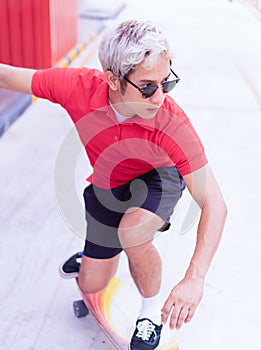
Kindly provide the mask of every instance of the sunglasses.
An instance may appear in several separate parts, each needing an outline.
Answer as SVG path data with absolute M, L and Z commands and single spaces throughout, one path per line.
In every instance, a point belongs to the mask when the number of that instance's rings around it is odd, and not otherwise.
M 167 93 L 171 91 L 176 85 L 180 80 L 180 79 L 175 72 L 171 69 L 170 68 L 171 73 L 175 76 L 175 79 L 170 81 L 166 81 L 161 84 L 160 86 L 156 85 L 149 85 L 141 88 L 139 87 L 131 81 L 125 76 L 124 79 L 125 80 L 138 90 L 139 90 L 142 95 L 142 97 L 143 99 L 150 98 L 156 91 L 161 86 L 163 93 Z

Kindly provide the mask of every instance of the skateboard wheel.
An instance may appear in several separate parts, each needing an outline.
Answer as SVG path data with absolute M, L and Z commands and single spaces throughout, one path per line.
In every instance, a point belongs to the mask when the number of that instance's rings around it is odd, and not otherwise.
M 89 311 L 85 304 L 83 300 L 78 300 L 73 302 L 73 307 L 74 313 L 77 318 L 86 317 L 84 316 L 88 315 Z

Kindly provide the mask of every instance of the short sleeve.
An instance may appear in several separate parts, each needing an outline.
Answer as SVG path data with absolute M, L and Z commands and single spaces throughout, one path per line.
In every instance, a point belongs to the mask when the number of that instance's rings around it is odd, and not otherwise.
M 58 103 L 65 107 L 69 96 L 72 89 L 77 79 L 79 73 L 79 69 L 75 68 L 57 68 L 59 67 L 43 70 L 39 70 L 33 75 L 32 84 L 32 91 L 35 96 L 42 98 L 47 99 L 54 103 Z

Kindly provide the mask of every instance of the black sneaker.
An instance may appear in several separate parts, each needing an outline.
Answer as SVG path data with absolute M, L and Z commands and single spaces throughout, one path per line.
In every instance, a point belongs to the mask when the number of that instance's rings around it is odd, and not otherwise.
M 136 328 L 133 335 L 129 346 L 129 350 L 152 350 L 157 349 L 157 348 L 159 344 L 161 331 L 162 329 L 162 325 L 158 326 L 148 319 L 144 318 L 143 319 L 139 319 L 136 323 Z
M 82 258 L 83 252 L 78 252 L 71 257 L 65 262 L 61 264 L 59 268 L 59 272 L 60 276 L 66 279 L 78 277 Z

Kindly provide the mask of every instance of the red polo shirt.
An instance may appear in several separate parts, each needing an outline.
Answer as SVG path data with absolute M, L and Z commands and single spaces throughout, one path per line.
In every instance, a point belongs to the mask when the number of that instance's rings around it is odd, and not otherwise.
M 108 101 L 108 87 L 104 73 L 94 69 L 82 68 L 53 68 L 51 69 L 38 71 L 34 74 L 32 82 L 32 91 L 38 97 L 47 99 L 64 107 L 73 121 L 75 125 L 93 168 L 93 174 L 87 179 L 97 186 L 107 189 L 117 187 L 154 168 L 176 166 L 182 176 L 190 173 L 204 166 L 207 162 L 202 144 L 186 115 L 170 96 L 166 96 L 163 105 L 155 117 L 147 120 L 137 116 L 131 118 L 124 122 L 119 124 Z

